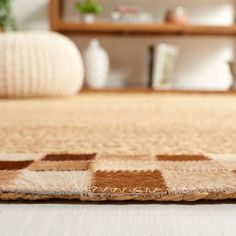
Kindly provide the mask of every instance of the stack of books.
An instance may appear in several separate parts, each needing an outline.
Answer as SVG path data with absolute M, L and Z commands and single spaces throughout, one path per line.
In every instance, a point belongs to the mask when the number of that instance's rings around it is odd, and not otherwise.
M 111 17 L 113 22 L 122 23 L 152 23 L 154 22 L 154 18 L 152 13 L 150 12 L 144 12 L 137 6 L 131 6 L 121 5 L 117 7 L 116 7 L 114 11 L 112 12 Z

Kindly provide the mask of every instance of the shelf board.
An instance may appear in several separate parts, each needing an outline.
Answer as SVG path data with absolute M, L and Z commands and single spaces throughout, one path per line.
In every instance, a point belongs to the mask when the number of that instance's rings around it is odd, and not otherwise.
M 131 34 L 138 35 L 171 35 L 175 36 L 182 35 L 208 36 L 236 36 L 236 25 L 226 26 L 220 26 L 198 25 L 191 25 L 169 24 L 135 24 L 113 23 L 109 22 L 88 24 L 83 23 L 69 22 L 59 21 L 57 27 L 53 30 L 63 33 L 69 33 L 92 34 L 109 34 L 111 35 L 116 34 L 120 35 L 124 34 L 133 35 Z
M 223 94 L 236 95 L 236 90 L 195 90 L 167 89 L 162 89 L 142 88 L 119 88 L 115 89 L 108 88 L 100 89 L 82 88 L 83 89 L 79 92 L 82 93 L 121 93 L 119 94 L 128 93 L 132 93 L 130 94 L 137 93 L 167 93 L 194 94 L 194 93 L 199 94 L 197 93 L 204 94 Z

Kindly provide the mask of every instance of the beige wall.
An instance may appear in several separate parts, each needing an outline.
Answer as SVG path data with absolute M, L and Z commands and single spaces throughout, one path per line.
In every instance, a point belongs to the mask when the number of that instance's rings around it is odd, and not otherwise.
M 227 66 L 227 61 L 233 58 L 235 40 L 229 37 L 223 38 L 191 37 L 168 38 L 160 37 L 124 37 L 104 36 L 99 38 L 103 46 L 109 53 L 111 61 L 111 71 L 109 79 L 109 86 L 145 86 L 147 79 L 147 49 L 149 45 L 164 42 L 171 43 L 180 46 L 180 54 L 178 64 L 176 70 L 176 78 L 178 82 L 178 87 L 192 88 L 207 88 L 224 89 L 228 87 L 231 78 Z M 232 23 L 234 16 L 233 12 L 234 8 L 234 0 L 213 0 L 209 1 L 199 0 L 184 0 L 180 1 L 172 0 L 161 0 L 157 1 L 151 0 L 137 0 L 115 1 L 101 0 L 100 2 L 107 6 L 105 11 L 105 15 L 119 3 L 132 4 L 138 3 L 145 10 L 152 10 L 159 22 L 163 17 L 163 12 L 170 6 L 184 5 L 188 11 L 191 22 L 196 23 L 220 24 L 225 25 Z M 49 27 L 47 17 L 48 0 L 36 0 L 32 1 L 26 0 L 14 0 L 14 8 L 21 30 L 47 30 Z M 74 36 L 72 37 L 82 52 L 92 37 L 81 36 Z M 74 12 L 73 5 L 67 8 L 67 12 Z M 75 0 L 66 0 L 67 4 L 73 3 Z M 73 18 L 78 19 L 77 13 Z

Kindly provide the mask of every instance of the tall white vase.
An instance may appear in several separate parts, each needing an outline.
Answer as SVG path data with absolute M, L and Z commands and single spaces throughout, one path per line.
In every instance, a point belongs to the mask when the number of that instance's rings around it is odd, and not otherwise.
M 86 80 L 86 85 L 91 88 L 99 89 L 100 88 L 104 88 L 106 85 L 108 75 L 109 71 L 109 58 L 107 53 L 100 45 L 98 40 L 94 39 L 90 43 L 87 49 L 85 50 L 84 55 L 85 72 Z

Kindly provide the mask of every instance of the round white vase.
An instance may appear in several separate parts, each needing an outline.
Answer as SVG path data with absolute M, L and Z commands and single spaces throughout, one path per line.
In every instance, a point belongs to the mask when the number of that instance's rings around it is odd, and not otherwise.
M 98 40 L 92 40 L 87 48 L 84 53 L 85 74 L 86 78 L 86 85 L 91 88 L 97 89 L 104 88 L 106 85 L 107 80 L 109 71 L 109 58 L 107 53 L 100 45 Z
M 82 19 L 84 23 L 89 24 L 93 24 L 95 21 L 95 14 L 93 14 L 85 13 L 87 14 L 83 14 L 83 18 Z

